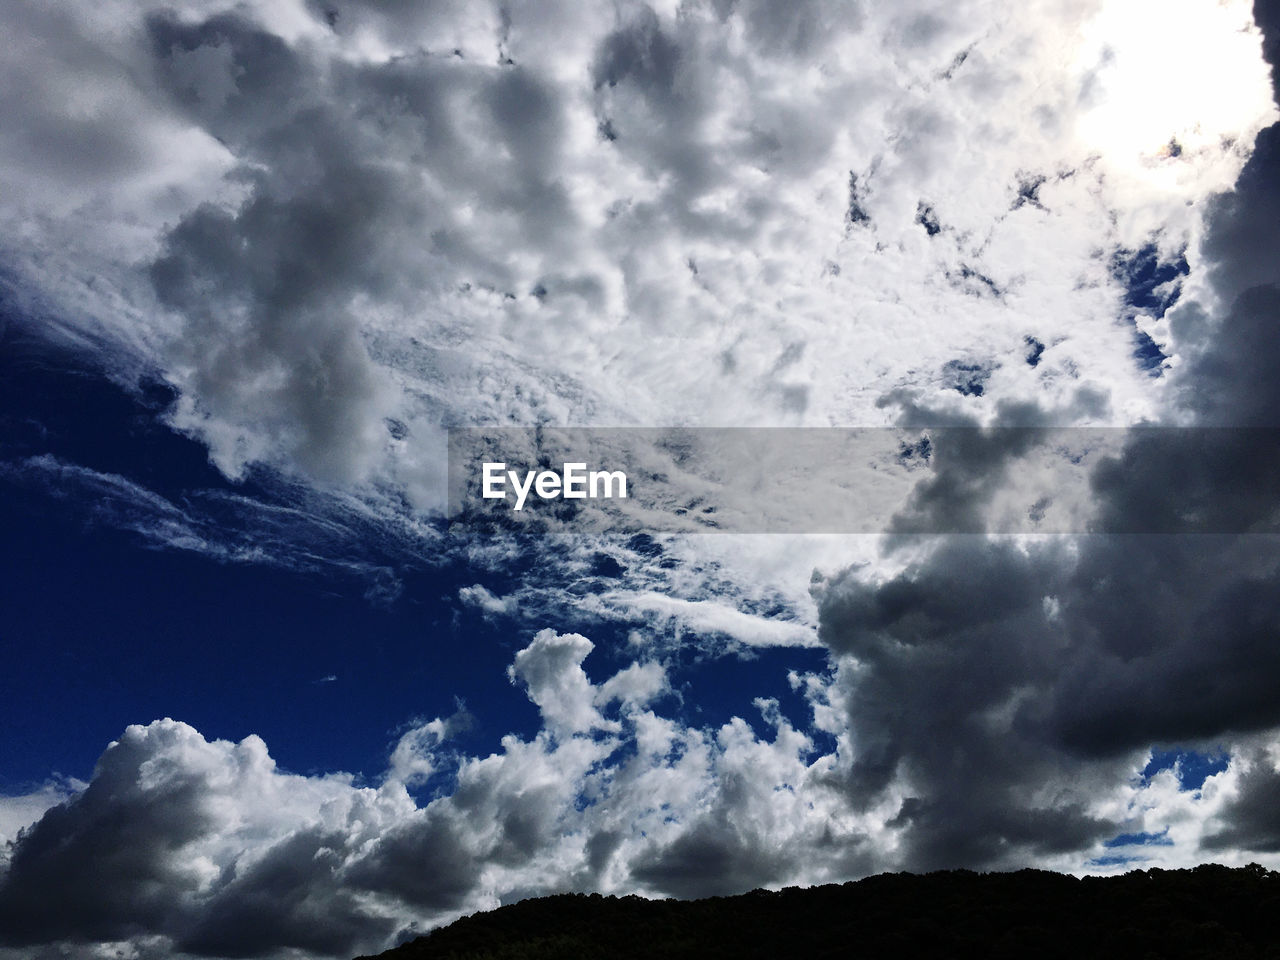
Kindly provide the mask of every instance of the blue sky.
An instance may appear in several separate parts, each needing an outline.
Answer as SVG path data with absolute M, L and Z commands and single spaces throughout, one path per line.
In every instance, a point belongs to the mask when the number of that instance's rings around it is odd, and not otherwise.
M 893 870 L 1045 868 L 1080 873 L 1207 862 L 1280 864 L 1280 553 L 1276 542 L 1279 145 L 1272 6 L 1245 2 L 937 3 L 434 4 L 112 1 L 7 7 L 0 93 L 0 957 L 340 957 L 375 951 L 477 909 L 562 890 L 687 897 L 829 882 Z M 600 449 L 650 436 L 627 428 L 867 428 L 912 431 L 826 487 L 781 455 L 718 485 L 714 442 L 641 448 L 639 465 L 686 483 L 629 500 L 633 529 L 602 533 L 586 510 L 541 535 L 450 531 L 444 511 L 449 429 L 596 427 Z M 712 503 L 731 529 L 815 532 L 682 534 L 663 524 Z M 836 519 L 892 496 L 881 533 L 839 534 Z
M 348 544 L 375 573 L 331 568 L 302 572 L 262 563 L 223 561 L 192 550 L 161 549 L 110 518 L 100 494 L 11 481 L 5 501 L 5 632 L 14 656 L 5 675 L 6 790 L 16 794 L 42 782 L 52 773 L 87 779 L 102 748 L 130 723 L 180 717 L 212 737 L 239 740 L 253 732 L 265 737 L 282 767 L 301 772 L 345 770 L 376 779 L 405 724 L 424 714 L 448 713 L 464 702 L 476 723 L 462 739 L 474 750 L 493 749 L 503 733 L 535 734 L 539 723 L 535 708 L 513 690 L 504 670 L 530 629 L 514 617 L 485 617 L 459 598 L 459 591 L 480 582 L 497 595 L 508 593 L 526 576 L 528 563 L 511 562 L 499 570 L 454 559 L 442 563 L 362 541 Z M 91 471 L 127 478 L 174 503 L 215 492 L 268 499 L 272 492 L 251 482 L 231 483 L 209 463 L 203 447 L 156 422 L 172 397 L 161 385 L 134 395 L 80 365 L 74 357 L 17 332 L 9 340 L 4 359 L 6 449 L 18 457 L 50 457 Z M 764 650 L 745 659 L 687 650 L 682 675 L 692 696 L 677 712 L 720 723 L 751 705 L 741 691 L 777 687 L 793 709 L 807 709 L 782 683 L 788 669 L 821 669 L 822 656 Z M 564 626 L 625 642 L 625 629 L 565 612 Z M 377 591 L 390 570 L 399 584 L 393 600 Z M 62 584 L 59 602 L 50 603 L 49 584 Z M 306 528 L 295 531 L 300 550 L 308 545 Z

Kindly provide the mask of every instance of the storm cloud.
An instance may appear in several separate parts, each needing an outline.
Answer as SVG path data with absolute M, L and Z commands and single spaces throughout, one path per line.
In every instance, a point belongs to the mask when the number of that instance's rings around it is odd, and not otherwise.
M 1276 517 L 1278 436 L 1272 428 L 1280 415 L 1272 372 L 1280 358 L 1280 255 L 1272 222 L 1280 181 L 1276 176 L 1278 127 L 1263 130 L 1234 190 L 1214 200 L 1206 215 L 1201 268 L 1209 281 L 1200 298 L 1170 310 L 1171 343 L 1180 362 L 1171 373 L 1163 426 L 1137 431 L 1122 451 L 1101 461 L 1091 476 L 1098 529 L 1136 531 L 1072 538 L 893 540 L 890 546 L 908 559 L 897 574 L 871 582 L 854 570 L 821 585 L 821 634 L 841 666 L 833 690 L 859 745 L 846 777 L 851 797 L 864 804 L 896 791 L 911 791 L 898 816 L 910 863 L 921 868 L 1004 863 L 1009 851 L 1081 847 L 1108 829 L 1082 813 L 1081 799 L 1101 781 L 1123 777 L 1124 757 L 1150 746 L 1185 749 L 1238 742 L 1248 774 L 1205 849 L 1218 852 L 1233 843 L 1265 852 L 1276 847 L 1275 819 L 1261 815 L 1273 779 L 1267 754 L 1254 756 L 1250 737 L 1274 737 L 1280 716 L 1273 692 L 1280 679 L 1280 541 L 1272 533 Z M 1011 455 L 996 428 L 988 441 L 934 460 L 939 470 L 917 496 L 917 509 L 931 508 L 957 488 L 985 507 L 990 487 L 975 487 L 975 478 L 1002 477 Z M 1176 520 L 1182 529 L 1246 531 L 1240 535 L 1163 534 Z

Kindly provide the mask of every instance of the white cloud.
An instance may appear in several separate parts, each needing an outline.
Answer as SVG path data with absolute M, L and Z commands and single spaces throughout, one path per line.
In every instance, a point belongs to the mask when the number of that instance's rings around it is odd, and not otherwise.
M 189 490 L 180 505 L 123 476 L 69 463 L 49 454 L 0 461 L 0 477 L 17 485 L 40 488 L 49 495 L 87 513 L 93 520 L 137 535 L 146 546 L 198 553 L 218 562 L 257 563 L 308 572 L 320 571 L 354 578 L 367 584 L 366 597 L 375 602 L 391 602 L 400 594 L 400 580 L 387 563 L 431 542 L 435 535 L 431 529 L 399 520 L 376 503 L 333 492 L 313 492 L 298 484 L 266 484 L 262 500 L 218 490 Z
M 650 662 L 645 664 L 635 663 L 616 674 L 598 687 L 595 696 L 597 705 L 605 706 L 617 700 L 624 709 L 642 707 L 671 691 L 666 673 L 658 663 Z
M 530 645 L 518 653 L 508 672 L 513 682 L 520 681 L 527 687 L 530 699 L 537 705 L 551 733 L 565 737 L 595 729 L 611 729 L 616 725 L 603 719 L 593 705 L 592 686 L 580 665 L 594 647 L 591 641 L 578 634 L 557 635 L 553 629 L 547 628 L 538 633 Z
M 508 614 L 514 611 L 516 604 L 514 597 L 498 597 L 480 583 L 460 588 L 458 594 L 460 600 L 465 604 L 474 606 L 489 614 Z
M 654 620 L 660 631 L 674 629 L 678 632 L 686 631 L 694 635 L 720 635 L 747 646 L 770 646 L 817 645 L 813 628 L 802 623 L 756 616 L 742 611 L 728 603 L 711 599 L 689 600 L 663 593 L 640 593 L 616 595 L 605 593 L 600 596 L 599 602 L 607 604 L 615 601 L 632 613 Z
M 230 476 L 259 460 L 339 483 L 382 478 L 413 491 L 440 422 L 820 424 L 883 422 L 874 400 L 896 382 L 936 387 L 936 370 L 956 356 L 1003 359 L 1001 393 L 1054 403 L 1073 380 L 1106 385 L 1121 421 L 1150 410 L 1150 386 L 1129 359 L 1128 333 L 1116 324 L 1116 287 L 1095 250 L 1141 244 L 1155 230 L 1173 248 L 1194 228 L 1187 206 L 1231 182 L 1254 131 L 1272 115 L 1257 37 L 1240 2 L 1198 17 L 1157 16 L 1166 57 L 1150 62 L 1146 34 L 1112 7 L 1046 2 L 847 12 L 814 3 L 788 13 L 694 5 L 673 16 L 624 7 L 614 18 L 567 11 L 556 6 L 383 11 L 349 4 L 329 29 L 319 8 L 248 4 L 231 13 L 163 15 L 141 3 L 112 4 L 113 29 L 101 31 L 100 5 L 74 4 L 55 15 L 20 6 L 9 18 L 84 72 L 5 103 L 14 130 L 20 103 L 64 103 L 40 121 L 46 140 L 73 135 L 80 98 L 118 86 L 130 119 L 101 126 L 131 148 L 69 155 L 85 169 L 62 174 L 38 158 L 6 166 L 22 204 L 3 208 L 19 283 L 60 304 L 80 301 L 102 315 L 101 329 L 182 391 L 172 422 L 202 437 Z M 1144 114 L 1206 143 L 1152 163 L 1159 177 L 1119 184 L 1105 172 L 1128 161 L 1129 144 L 1099 135 L 1094 120 L 1140 92 Z M 1209 104 L 1232 103 L 1228 115 L 1182 89 L 1193 72 L 1172 67 L 1185 47 L 1218 64 Z M 179 162 L 170 143 L 139 132 L 146 125 L 200 141 L 211 163 Z M 1024 334 L 1053 345 L 1042 371 L 1013 374 Z M 15 43 L 9 70 L 47 86 L 55 75 L 28 63 Z M 1037 202 L 1012 209 L 1020 179 L 1043 175 Z M 849 223 L 851 170 L 866 222 Z M 103 297 L 72 283 L 91 264 Z M 404 441 L 386 436 L 387 416 L 408 424 Z M 924 205 L 939 225 L 933 237 L 916 221 Z M 1149 82 L 1157 66 L 1180 84 Z M 152 282 L 167 312 L 142 291 Z M 1115 55 L 1099 69 L 1100 45 Z

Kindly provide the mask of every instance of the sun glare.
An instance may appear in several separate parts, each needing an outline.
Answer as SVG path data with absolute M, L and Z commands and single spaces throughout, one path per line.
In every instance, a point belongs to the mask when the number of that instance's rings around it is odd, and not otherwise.
M 1085 29 L 1077 66 L 1082 76 L 1077 131 L 1088 150 L 1098 154 L 1112 170 L 1173 188 L 1184 180 L 1188 162 L 1200 167 L 1275 119 L 1267 67 L 1261 53 L 1261 34 L 1253 24 L 1249 0 L 1111 0 Z

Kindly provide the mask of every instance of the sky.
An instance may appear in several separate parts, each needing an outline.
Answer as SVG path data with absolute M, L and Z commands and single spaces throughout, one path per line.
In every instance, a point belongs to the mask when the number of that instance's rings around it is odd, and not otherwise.
M 554 2 L 14 0 L 0 19 L 0 407 L 0 959 L 197 957 L 308 960 L 376 952 L 475 910 L 564 890 L 687 898 L 854 879 L 883 871 L 1051 869 L 1080 874 L 1211 863 L 1280 865 L 1280 386 L 1280 13 L 1273 3 L 1220 0 Z M 543 511 L 536 527 L 449 522 L 448 438 L 510 432 L 545 461 L 559 428 L 585 428 L 591 454 L 635 456 L 639 481 L 622 517 Z

